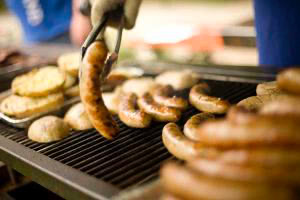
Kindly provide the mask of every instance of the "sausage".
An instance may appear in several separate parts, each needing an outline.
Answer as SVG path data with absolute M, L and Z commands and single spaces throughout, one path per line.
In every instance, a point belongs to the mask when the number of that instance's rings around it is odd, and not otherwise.
M 288 169 L 276 166 L 271 168 L 267 168 L 259 166 L 245 166 L 234 165 L 218 162 L 216 160 L 200 159 L 195 159 L 188 163 L 188 165 L 202 174 L 209 176 L 218 178 L 222 178 L 231 180 L 244 181 L 256 183 L 263 183 L 261 182 L 270 183 L 294 185 L 300 185 L 300 171 L 298 167 L 288 168 L 292 170 L 286 170 Z
M 295 167 L 299 166 L 300 162 L 300 152 L 298 148 L 283 148 L 273 147 L 275 148 L 269 147 L 263 147 L 261 148 L 251 148 L 237 149 L 227 150 L 219 154 L 214 157 L 205 157 L 208 159 L 214 159 L 221 163 L 232 164 L 230 165 L 249 166 L 254 166 L 268 168 L 273 168 L 274 166 L 279 167 Z
M 290 68 L 288 69 L 287 69 L 278 74 L 277 79 L 277 84 L 279 88 L 287 92 L 294 94 L 300 94 L 300 69 L 298 68 Z
M 193 116 L 185 123 L 184 127 L 184 131 L 183 131 L 187 138 L 192 139 L 190 140 L 198 141 L 199 139 L 198 140 L 197 130 L 199 126 L 200 126 L 202 125 L 200 124 L 209 119 L 213 119 L 214 117 L 214 115 L 210 113 L 200 113 Z
M 272 81 L 270 82 L 265 82 L 258 84 L 256 89 L 256 93 L 258 96 L 263 95 L 268 95 L 279 94 L 283 94 L 283 90 L 282 92 L 277 86 L 277 82 L 276 81 Z
M 299 97 L 285 97 L 287 98 L 282 98 L 279 100 L 275 100 L 263 106 L 260 111 L 261 114 L 276 115 L 291 115 L 296 117 L 298 116 L 299 118 L 300 114 L 300 109 L 299 105 L 300 99 Z
M 199 141 L 207 145 L 210 145 L 227 148 L 234 147 L 262 146 L 272 145 L 279 146 L 295 145 L 296 146 L 300 144 L 299 125 L 299 120 L 292 117 L 280 116 L 270 116 L 258 115 L 254 118 L 250 118 L 245 120 L 241 123 L 234 123 L 229 121 L 223 120 L 217 120 L 205 122 L 198 128 Z
M 144 111 L 138 110 L 137 106 L 137 102 L 138 96 L 133 93 L 129 93 L 127 94 L 122 94 L 120 99 L 119 106 L 119 116 L 120 120 L 128 126 L 130 127 L 139 128 L 144 128 L 149 126 L 151 122 L 152 118 L 149 114 L 145 113 Z
M 201 83 L 194 86 L 193 86 L 189 94 L 189 102 L 199 110 L 205 112 L 220 114 L 226 113 L 226 112 L 230 106 L 229 102 L 216 97 L 210 96 L 208 95 L 209 91 L 209 86 L 205 83 Z
M 237 200 L 244 199 L 242 200 L 265 199 L 291 199 L 295 198 L 295 197 L 291 190 L 284 186 L 278 186 L 266 183 L 261 183 L 259 184 L 241 181 L 234 181 L 226 179 L 217 178 L 206 176 L 189 167 L 180 166 L 179 164 L 167 163 L 161 170 L 161 182 L 163 187 L 166 192 L 180 198 L 192 200 L 208 199 L 213 200 L 225 200 L 223 199 Z
M 193 141 L 185 137 L 178 126 L 174 123 L 168 123 L 168 124 L 164 126 L 162 134 L 162 139 L 165 146 L 171 154 L 180 159 L 186 160 L 190 160 L 195 158 L 198 157 L 211 157 L 220 152 L 216 149 L 212 147 L 211 148 L 206 146 L 201 143 Z
M 101 86 L 100 77 L 103 70 L 108 50 L 104 43 L 105 42 L 97 41 L 92 44 L 88 48 L 80 68 L 80 96 L 83 104 L 90 120 L 93 125 L 102 136 L 108 139 L 111 139 L 117 136 L 119 129 L 117 124 L 112 117 L 108 110 L 104 104 L 102 97 L 101 90 L 100 91 Z
M 138 104 L 141 110 L 151 115 L 155 120 L 164 122 L 168 121 L 175 122 L 179 120 L 181 116 L 181 111 L 175 108 L 173 108 L 161 105 L 154 101 L 154 100 L 150 93 L 147 93 L 141 96 L 138 100 Z
M 284 96 L 285 95 L 278 94 L 274 94 L 272 95 L 268 95 L 252 96 L 242 100 L 238 103 L 237 102 L 237 106 L 243 107 L 247 109 L 247 110 L 251 110 L 255 111 L 258 110 L 266 104 L 274 100 L 280 99 L 280 98 Z
M 174 195 L 168 194 L 163 194 L 161 198 L 158 200 L 186 200 L 186 199 L 175 197 Z
M 256 120 L 257 112 L 256 112 L 253 110 L 248 110 L 247 108 L 238 106 L 234 106 L 230 108 L 226 116 L 227 119 L 232 123 L 240 124 L 244 124 L 250 121 Z
M 183 110 L 187 109 L 188 105 L 188 102 L 184 99 L 180 97 L 173 96 L 172 94 L 174 94 L 174 89 L 169 85 L 164 85 L 166 86 L 159 85 L 161 86 L 157 86 L 152 93 L 154 101 L 155 101 L 160 104 L 165 106 L 172 107 L 182 110 Z

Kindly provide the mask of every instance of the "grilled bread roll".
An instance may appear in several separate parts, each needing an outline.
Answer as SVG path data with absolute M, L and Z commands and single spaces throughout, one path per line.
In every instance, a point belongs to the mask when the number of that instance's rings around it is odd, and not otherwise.
M 69 135 L 69 126 L 61 119 L 57 117 L 53 116 L 45 116 L 33 122 L 29 128 L 28 133 L 28 138 L 34 141 L 41 143 L 46 143 L 60 140 Z

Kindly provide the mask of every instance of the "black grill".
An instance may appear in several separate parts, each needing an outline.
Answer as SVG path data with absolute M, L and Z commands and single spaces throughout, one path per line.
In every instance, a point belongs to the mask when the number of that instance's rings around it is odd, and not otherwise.
M 47 144 L 39 144 L 28 139 L 26 135 L 26 131 L 10 127 L 0 122 L 0 135 L 1 135 L 22 145 L 61 163 L 61 164 L 69 166 L 84 173 L 109 183 L 121 189 L 142 184 L 157 177 L 160 166 L 165 160 L 174 159 L 163 146 L 161 138 L 161 133 L 164 123 L 153 123 L 150 128 L 144 129 L 135 129 L 129 128 L 123 124 L 117 119 L 120 126 L 121 132 L 120 136 L 116 139 L 112 141 L 108 141 L 98 134 L 94 129 L 80 132 L 74 132 L 68 137 L 58 142 Z M 256 84 L 215 81 L 208 81 L 208 84 L 211 86 L 213 95 L 229 100 L 231 103 L 235 103 L 249 96 L 255 95 Z M 183 115 L 178 124 L 183 125 L 189 117 L 198 112 L 193 108 L 189 108 Z

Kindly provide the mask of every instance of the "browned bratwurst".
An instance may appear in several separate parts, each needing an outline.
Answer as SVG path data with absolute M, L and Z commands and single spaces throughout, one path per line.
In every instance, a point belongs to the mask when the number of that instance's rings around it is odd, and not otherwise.
M 149 126 L 151 122 L 151 116 L 143 111 L 139 110 L 137 106 L 137 102 L 138 96 L 133 93 L 127 93 L 129 94 L 124 94 L 120 95 L 119 110 L 118 114 L 121 121 L 127 125 L 127 126 L 137 128 L 144 128 Z
M 293 94 L 300 94 L 300 68 L 290 68 L 281 72 L 277 77 L 277 84 L 279 88 L 285 91 L 289 92 Z
M 203 145 L 202 143 L 196 142 L 185 137 L 178 126 L 174 123 L 168 123 L 168 124 L 164 126 L 162 134 L 162 139 L 165 146 L 171 154 L 180 159 L 187 160 L 191 160 L 196 158 L 197 157 L 213 157 L 220 152 L 217 149 Z
M 286 147 L 281 148 L 275 147 L 276 148 L 268 147 L 263 147 L 261 148 L 247 148 L 227 150 L 215 155 L 215 157 L 207 156 L 205 158 L 210 159 L 214 159 L 219 162 L 229 164 L 243 166 L 254 166 L 268 168 L 273 168 L 274 166 L 281 167 L 298 167 L 300 163 L 300 152 L 298 148 L 284 148 Z M 199 159 L 204 158 L 202 157 Z
M 295 198 L 294 194 L 287 187 L 283 186 L 277 186 L 272 184 L 266 183 L 254 183 L 242 181 L 235 181 L 226 179 L 211 177 L 204 175 L 189 167 L 183 166 L 178 165 L 180 164 L 169 163 L 164 165 L 161 171 L 161 183 L 165 191 L 177 197 L 190 200 L 199 200 L 203 199 L 216 200 L 249 200 L 282 199 L 291 199 Z
M 142 110 L 151 115 L 155 120 L 164 122 L 168 121 L 175 122 L 179 120 L 181 116 L 181 111 L 175 108 L 165 106 L 158 104 L 160 103 L 155 102 L 153 98 L 150 93 L 147 93 L 138 99 L 138 104 L 141 110 Z
M 189 102 L 199 110 L 205 112 L 220 114 L 226 113 L 226 112 L 230 106 L 229 102 L 226 101 L 216 97 L 210 96 L 208 95 L 209 91 L 209 86 L 205 83 L 201 83 L 192 87 L 192 88 L 189 95 Z
M 223 178 L 232 180 L 252 182 L 255 183 L 275 183 L 273 182 L 290 185 L 295 185 L 300 186 L 300 171 L 298 166 L 294 166 L 294 168 L 288 168 L 292 170 L 288 170 L 284 167 L 278 167 L 278 166 L 270 168 L 264 168 L 266 167 L 251 165 L 253 166 L 245 165 L 234 165 L 222 162 L 217 161 L 212 159 L 194 159 L 188 163 L 188 165 L 202 174 L 213 177 L 219 178 Z
M 104 43 L 100 41 L 96 41 L 88 48 L 80 68 L 80 93 L 81 99 L 90 120 L 93 125 L 101 135 L 108 139 L 112 139 L 118 134 L 119 130 L 118 126 L 112 117 L 108 110 L 104 104 L 100 88 L 101 88 L 100 76 L 101 76 L 107 55 L 108 50 Z
M 274 115 L 289 115 L 297 117 L 300 117 L 300 97 L 294 96 L 286 96 L 286 97 L 270 102 L 263 106 L 259 112 L 263 114 Z
M 181 110 L 185 110 L 188 106 L 188 102 L 184 99 L 183 98 L 174 96 L 174 88 L 173 90 L 172 86 L 168 85 L 162 86 L 164 85 L 160 85 L 156 87 L 152 93 L 153 97 L 154 100 L 158 103 L 165 106 L 177 108 Z
M 202 124 L 198 129 L 199 141 L 207 145 L 211 145 L 221 147 L 234 147 L 257 146 L 268 146 L 273 145 L 278 146 L 299 145 L 300 143 L 299 125 L 298 124 L 299 120 L 291 117 L 282 116 L 262 115 L 257 115 L 255 118 L 251 117 L 243 119 L 242 121 L 238 121 L 238 120 L 234 122 L 230 121 L 222 120 L 209 121 Z
M 193 116 L 185 123 L 184 127 L 184 131 L 183 131 L 186 136 L 190 139 L 196 141 L 198 141 L 198 136 L 197 131 L 198 127 L 200 127 L 203 122 L 209 119 L 213 119 L 214 117 L 214 115 L 210 113 L 200 113 Z

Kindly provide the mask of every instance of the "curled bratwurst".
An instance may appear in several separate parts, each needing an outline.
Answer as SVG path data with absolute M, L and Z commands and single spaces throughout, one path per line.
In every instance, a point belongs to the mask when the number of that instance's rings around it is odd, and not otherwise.
M 101 89 L 100 91 L 101 85 L 100 77 L 102 73 L 104 68 L 108 50 L 104 43 L 105 42 L 97 41 L 92 44 L 88 48 L 82 63 L 81 65 L 80 82 L 80 93 L 81 99 L 90 120 L 93 125 L 101 135 L 108 139 L 114 138 L 118 133 L 119 129 L 117 124 L 112 117 L 105 105 L 102 98 Z

